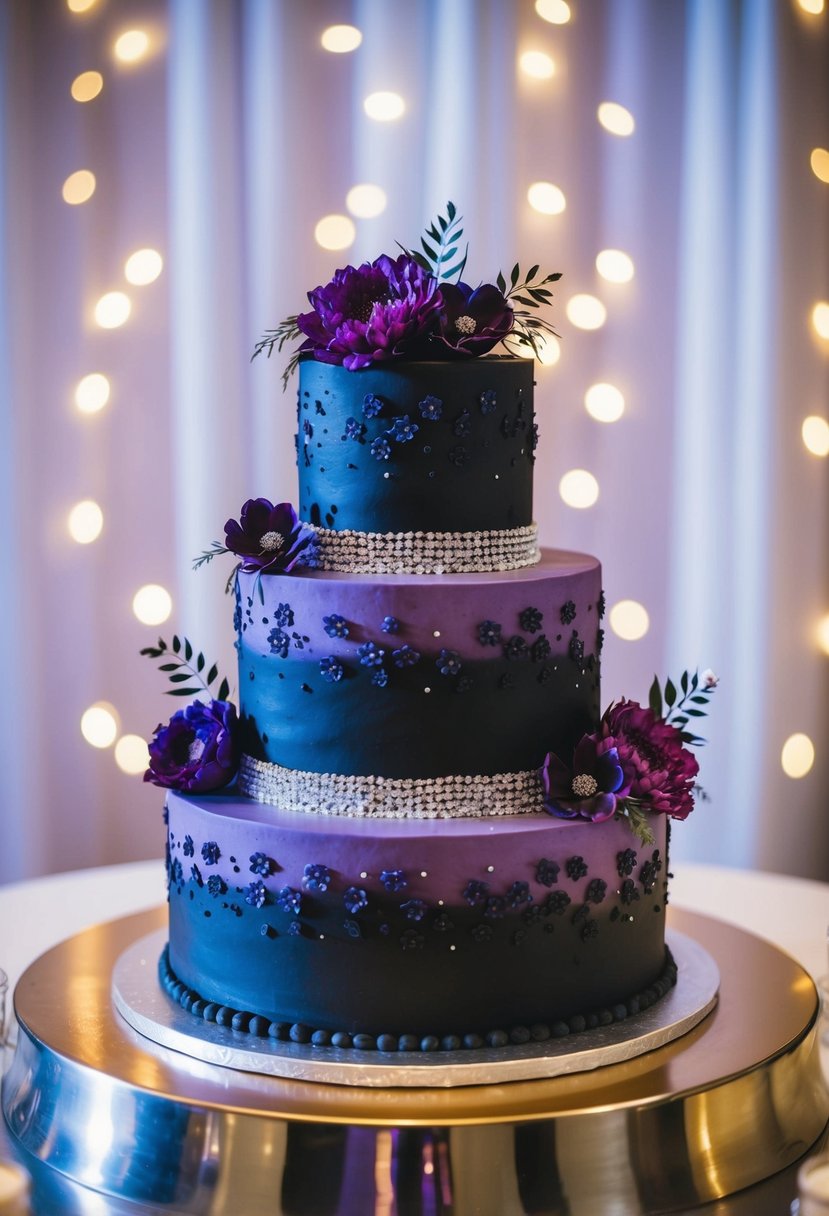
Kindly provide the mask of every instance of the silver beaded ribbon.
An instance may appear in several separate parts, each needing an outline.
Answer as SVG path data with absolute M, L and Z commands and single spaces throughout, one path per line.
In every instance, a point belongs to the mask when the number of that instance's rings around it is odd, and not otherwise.
M 243 794 L 260 801 L 287 810 L 319 815 L 384 819 L 482 818 L 496 816 L 510 816 L 536 812 L 541 809 L 541 783 L 537 771 L 478 776 L 455 775 L 421 779 L 342 775 L 294 770 L 243 755 L 236 783 Z
M 516 528 L 471 532 L 399 532 L 380 533 L 349 530 L 335 531 L 311 525 L 316 541 L 306 563 L 314 568 L 334 572 L 364 574 L 436 574 L 469 573 L 516 570 L 536 564 L 540 558 L 536 523 Z

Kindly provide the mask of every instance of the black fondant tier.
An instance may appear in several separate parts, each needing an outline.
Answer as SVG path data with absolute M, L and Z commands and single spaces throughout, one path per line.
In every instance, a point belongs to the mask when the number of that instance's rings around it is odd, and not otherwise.
M 302 518 L 323 528 L 378 533 L 415 531 L 468 532 L 518 528 L 532 523 L 532 467 L 536 438 L 533 407 L 533 365 L 531 360 L 492 356 L 478 359 L 410 363 L 393 361 L 356 372 L 311 360 L 301 362 L 298 405 L 299 512 Z

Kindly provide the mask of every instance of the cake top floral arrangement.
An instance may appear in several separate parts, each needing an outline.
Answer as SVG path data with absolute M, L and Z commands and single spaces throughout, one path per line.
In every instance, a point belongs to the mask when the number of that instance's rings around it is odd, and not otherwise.
M 302 355 L 355 371 L 389 359 L 424 360 L 481 356 L 500 344 L 510 353 L 539 355 L 543 334 L 556 334 L 551 324 L 537 311 L 553 299 L 549 286 L 561 277 L 560 273 L 540 274 L 540 265 L 533 265 L 525 275 L 516 262 L 507 281 L 499 270 L 495 281 L 473 287 L 463 279 L 469 246 L 460 247 L 464 228 L 451 200 L 426 230 L 417 250 L 402 249 L 397 257 L 382 255 L 372 262 L 337 270 L 330 282 L 307 293 L 312 310 L 287 317 L 275 330 L 267 331 L 254 350 L 253 356 L 282 349 L 286 343 L 303 339 L 291 355 L 283 377 L 285 386 Z

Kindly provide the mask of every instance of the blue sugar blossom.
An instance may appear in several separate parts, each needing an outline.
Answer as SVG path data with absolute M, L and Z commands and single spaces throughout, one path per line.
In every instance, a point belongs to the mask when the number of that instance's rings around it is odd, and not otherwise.
M 255 908 L 260 908 L 264 906 L 267 898 L 267 891 L 263 882 L 257 879 L 252 882 L 245 888 L 244 895 L 246 903 Z
M 345 638 L 349 636 L 349 628 L 346 619 L 340 615 L 336 614 L 323 617 L 323 623 L 325 632 L 329 637 L 336 638 Z
M 400 869 L 384 870 L 380 872 L 380 881 L 386 890 L 394 893 L 403 889 L 407 886 L 407 882 L 404 871 Z
M 400 905 L 400 909 L 405 915 L 408 920 L 418 922 L 422 920 L 428 910 L 428 906 L 426 902 L 420 899 L 411 899 Z
M 206 885 L 209 894 L 214 897 L 225 894 L 227 890 L 227 886 L 223 878 L 218 875 L 210 875 L 207 880 Z
M 345 430 L 342 439 L 347 440 L 361 441 L 366 429 L 365 424 L 360 422 L 355 417 L 348 417 L 345 423 Z
M 532 900 L 528 882 L 522 881 L 514 881 L 506 894 L 506 898 L 511 908 L 516 908 Z
M 317 863 L 310 863 L 305 865 L 302 882 L 304 887 L 309 890 L 314 891 L 323 892 L 327 891 L 332 879 L 332 875 L 330 870 L 327 866 Z
M 507 901 L 505 897 L 501 896 L 490 896 L 486 901 L 484 908 L 484 915 L 490 919 L 500 919 L 505 916 L 507 908 Z
M 491 620 L 485 620 L 478 625 L 478 639 L 481 645 L 498 646 L 501 640 L 501 625 Z
M 194 843 L 192 838 L 189 834 L 185 836 L 183 843 L 183 853 L 185 857 L 190 857 L 194 856 Z
M 523 661 L 530 659 L 530 650 L 525 640 L 519 635 L 514 635 L 504 643 L 504 657 L 511 661 Z
M 478 905 L 484 902 L 487 897 L 489 891 L 489 887 L 488 883 L 478 880 L 470 880 L 467 884 L 462 893 L 462 897 L 472 906 Z
M 479 398 L 480 409 L 482 414 L 486 415 L 494 411 L 497 406 L 497 395 L 494 389 L 483 390 Z
M 532 633 L 536 633 L 541 627 L 543 616 L 542 612 L 533 607 L 528 607 L 521 612 L 519 618 L 520 628 L 526 632 Z
M 294 915 L 300 915 L 302 897 L 300 892 L 288 886 L 281 888 L 278 894 L 275 901 L 278 908 L 283 911 L 291 913 Z
M 452 447 L 447 454 L 447 459 L 456 467 L 462 467 L 468 463 L 469 455 L 465 447 L 459 444 Z
M 201 855 L 206 865 L 216 865 L 221 855 L 221 851 L 216 841 L 209 841 L 202 844 Z
M 349 919 L 348 919 L 343 922 L 343 927 L 350 938 L 355 939 L 362 937 L 362 931 L 359 922 Z
M 373 685 L 382 688 L 387 686 L 389 681 L 389 677 L 387 672 L 383 667 L 379 668 L 373 673 L 371 681 Z
M 370 393 L 365 395 L 362 407 L 362 412 L 365 418 L 369 419 L 375 417 L 381 413 L 384 403 L 380 397 Z
M 370 447 L 370 452 L 373 457 L 378 460 L 388 460 L 391 454 L 391 446 L 385 437 L 381 436 L 374 439 Z
M 249 868 L 251 872 L 266 877 L 272 873 L 274 867 L 271 859 L 265 854 L 261 852 L 255 852 L 249 857 L 250 864 Z
M 440 419 L 443 408 L 443 402 L 435 396 L 428 395 L 418 403 L 418 408 L 422 417 L 426 420 L 431 421 L 435 421 Z
M 325 680 L 329 682 L 339 682 L 342 678 L 344 674 L 344 668 L 341 662 L 333 656 L 327 656 L 320 659 L 319 663 L 320 671 Z
M 288 656 L 291 641 L 290 636 L 283 628 L 277 627 L 270 632 L 267 639 L 271 652 L 284 659 Z
M 197 886 L 201 887 L 204 885 L 200 869 L 197 864 L 193 864 L 191 868 L 191 879 L 195 882 Z
M 408 415 L 395 417 L 392 421 L 392 426 L 385 432 L 394 442 L 403 443 L 411 441 L 420 428 L 418 425 L 410 420 Z
M 289 603 L 281 603 L 280 601 L 273 615 L 277 626 L 284 628 L 288 628 L 294 626 L 294 613 Z
M 368 906 L 368 898 L 366 890 L 352 886 L 347 889 L 343 896 L 344 904 L 347 912 L 354 916 Z
M 436 661 L 436 665 L 441 674 L 445 676 L 457 676 L 460 672 L 462 667 L 460 655 L 455 651 L 442 648 Z
M 395 634 L 399 632 L 401 625 L 399 620 L 395 617 L 390 615 L 386 615 L 381 622 L 381 629 L 384 633 Z
M 396 667 L 403 668 L 413 666 L 419 662 L 421 657 L 419 653 L 407 644 L 392 651 L 392 659 Z
M 454 930 L 454 924 L 449 916 L 446 912 L 441 912 L 436 916 L 432 922 L 432 928 L 438 932 L 448 932 Z
M 180 860 L 177 858 L 173 860 L 170 869 L 170 880 L 173 885 L 179 885 L 183 880 L 183 868 Z
M 560 866 L 557 862 L 542 858 L 537 864 L 535 877 L 537 882 L 546 887 L 552 887 L 557 881 L 560 870 Z
M 296 936 L 300 936 L 302 933 L 302 927 L 300 921 L 293 921 L 289 923 L 287 931 L 289 935 Z
M 400 944 L 404 950 L 415 950 L 422 949 L 425 943 L 425 937 L 414 929 L 408 929 L 400 936 Z
M 385 656 L 385 651 L 377 646 L 373 641 L 368 641 L 360 646 L 357 651 L 361 665 L 368 666 L 381 666 Z

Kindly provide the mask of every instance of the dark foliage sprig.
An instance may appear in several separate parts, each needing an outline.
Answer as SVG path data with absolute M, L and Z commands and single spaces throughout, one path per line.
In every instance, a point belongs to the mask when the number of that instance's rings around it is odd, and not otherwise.
M 701 683 L 699 673 L 683 671 L 678 688 L 670 678 L 666 679 L 664 689 L 660 686 L 659 678 L 655 676 L 649 692 L 649 706 L 655 716 L 678 729 L 683 742 L 696 746 L 703 746 L 706 741 L 688 729 L 690 719 L 706 717 L 709 701 L 716 688 L 716 679 Z
M 284 319 L 275 329 L 266 331 L 265 335 L 255 346 L 251 357 L 251 361 L 264 351 L 269 359 L 275 347 L 280 353 L 286 343 L 295 341 L 301 338 L 302 334 L 297 325 L 297 313 Z M 299 361 L 299 351 L 294 351 L 290 356 L 282 377 L 283 381 L 283 387 L 287 388 L 288 382 Z
M 616 805 L 623 808 L 624 813 L 623 817 L 627 819 L 630 830 L 644 845 L 652 845 L 655 841 L 655 837 L 651 828 L 647 806 L 643 801 L 628 797 Z
M 421 240 L 422 253 L 417 250 L 408 250 L 403 245 L 398 246 L 423 269 L 433 276 L 439 282 L 448 282 L 460 279 L 465 267 L 468 253 L 468 243 L 459 257 L 460 241 L 464 229 L 460 227 L 461 219 L 454 204 L 449 200 L 446 209 L 446 216 L 438 215 L 434 221 L 430 224 Z
M 193 560 L 193 569 L 196 570 L 213 560 L 216 557 L 233 551 L 217 541 L 213 541 L 209 550 L 202 551 L 201 555 Z M 225 593 L 229 594 L 233 587 L 237 573 L 241 567 L 242 563 L 240 562 L 234 566 L 229 575 L 225 587 Z
M 561 279 L 561 273 L 557 271 L 538 279 L 540 266 L 536 264 L 522 277 L 520 266 L 517 262 L 512 268 L 509 287 L 503 274 L 499 271 L 495 284 L 509 302 L 522 306 L 513 309 L 514 325 L 504 344 L 508 346 L 512 342 L 519 348 L 530 348 L 535 358 L 540 358 L 542 351 L 541 339 L 544 333 L 558 337 L 556 330 L 545 318 L 529 311 L 549 305 L 554 297 L 548 285 Z
M 168 689 L 166 694 L 174 696 L 192 696 L 203 692 L 210 693 L 210 687 L 219 678 L 218 666 L 214 664 L 205 672 L 207 662 L 202 652 L 195 653 L 191 642 L 187 639 L 174 635 L 169 646 L 163 638 L 159 638 L 157 646 L 141 648 L 140 655 L 155 659 L 163 658 L 165 661 L 159 664 L 159 670 L 167 674 L 169 681 L 177 686 L 172 689 Z M 224 702 L 229 695 L 230 687 L 228 681 L 223 678 L 219 684 L 215 699 Z M 193 681 L 197 682 L 198 686 L 191 686 Z

